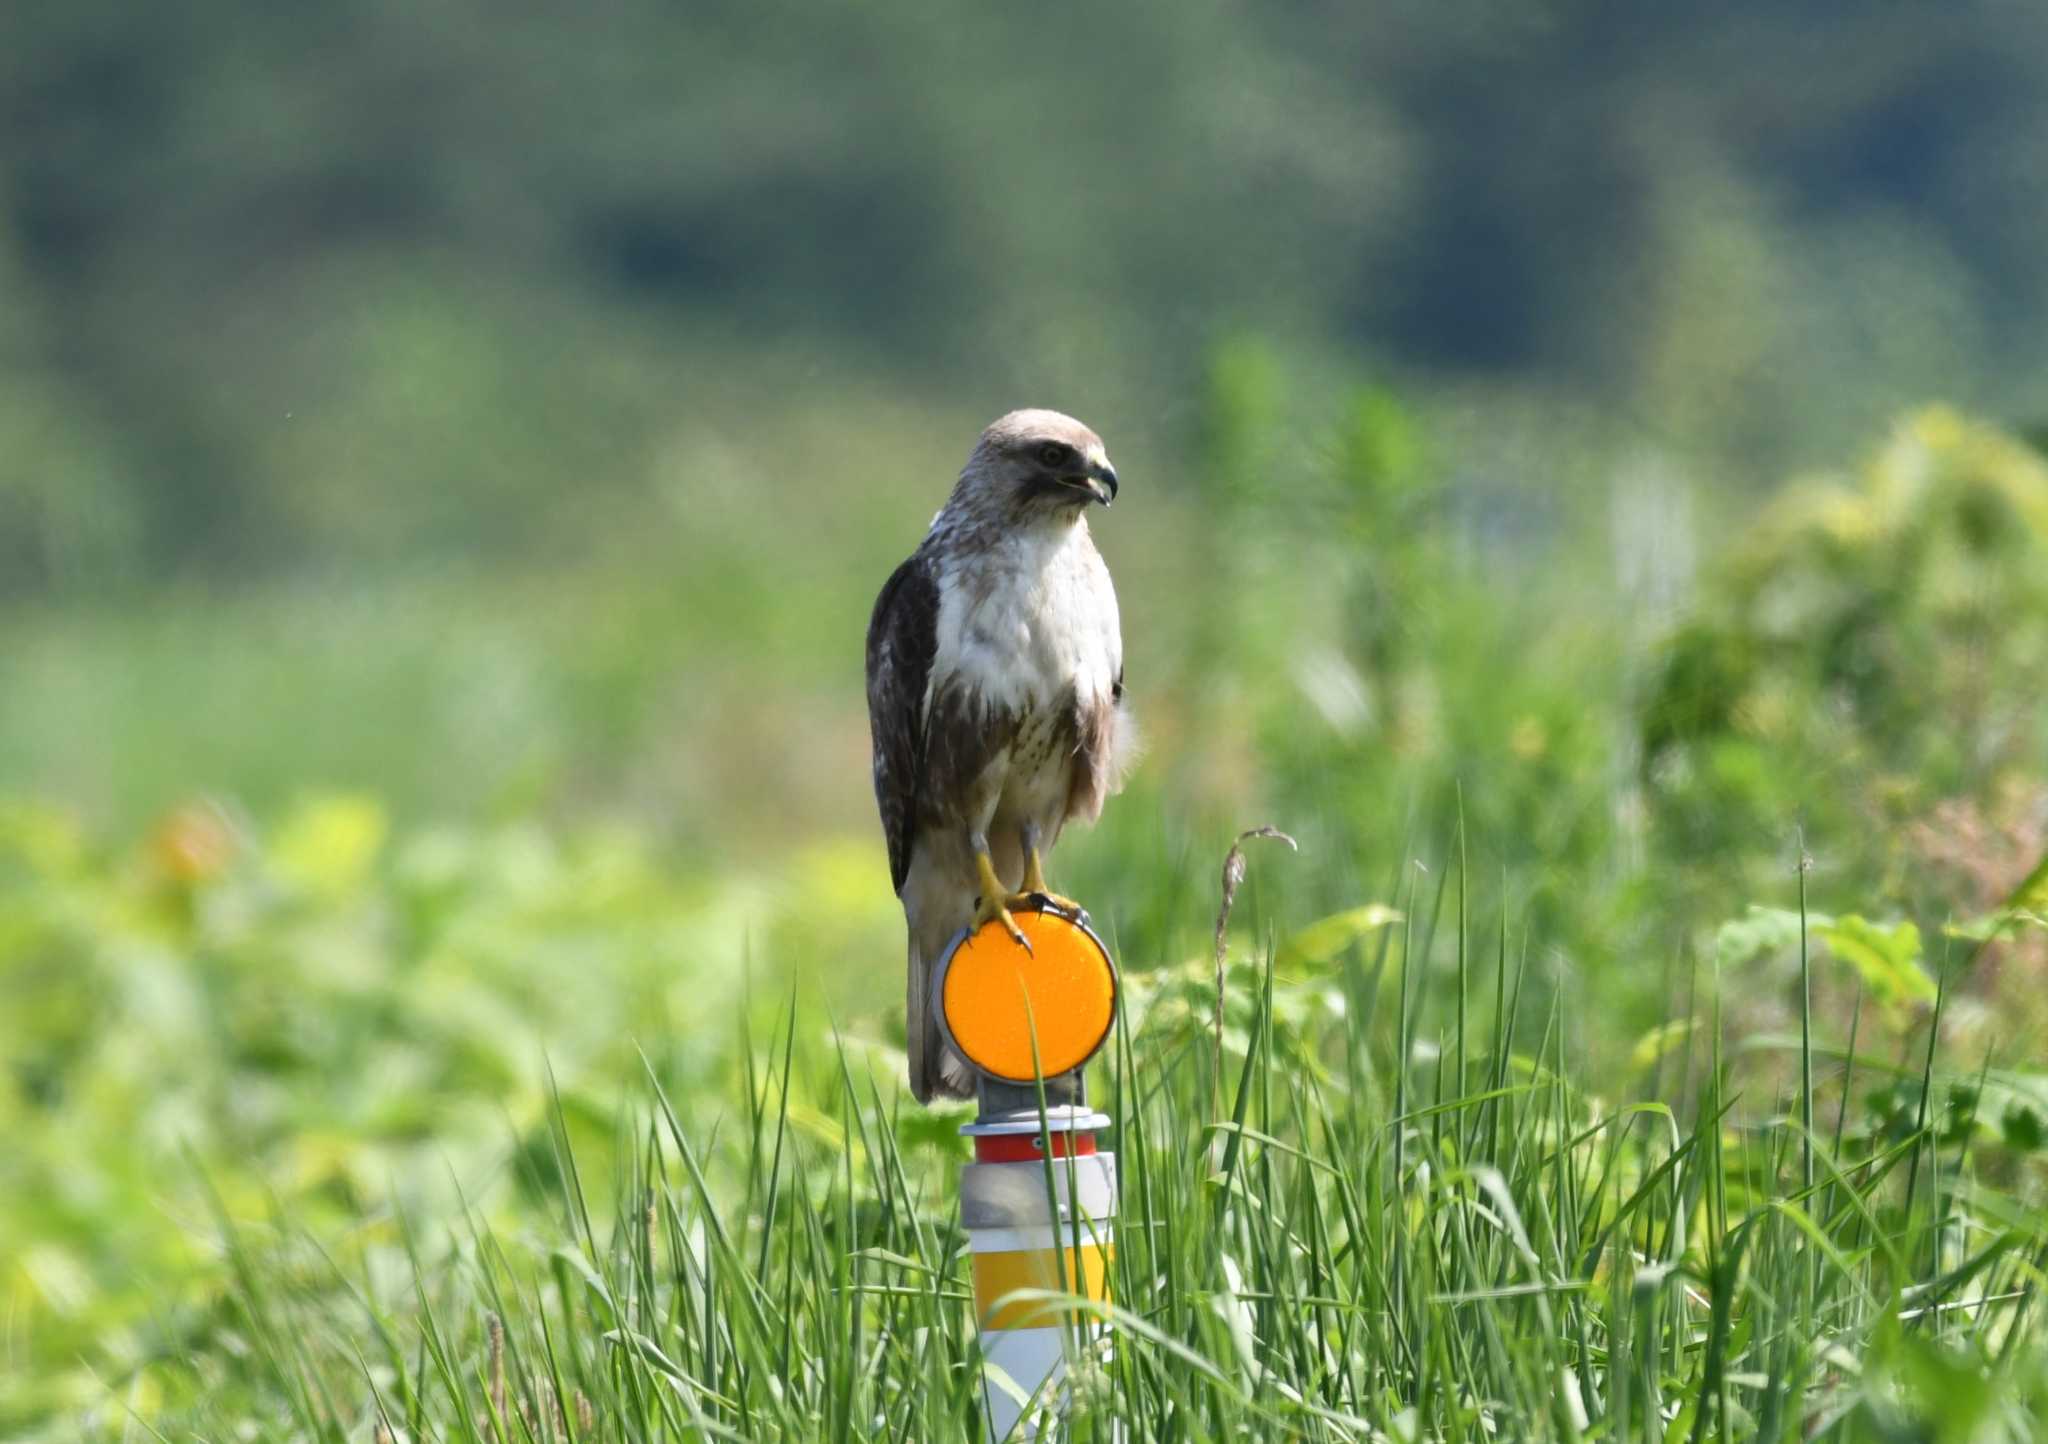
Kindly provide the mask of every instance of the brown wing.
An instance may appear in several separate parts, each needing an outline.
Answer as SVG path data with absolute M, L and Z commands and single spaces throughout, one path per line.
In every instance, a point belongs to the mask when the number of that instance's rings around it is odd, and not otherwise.
M 890 577 L 877 598 L 866 638 L 866 673 L 873 753 L 873 783 L 889 854 L 893 887 L 900 895 L 907 877 L 924 765 L 925 742 L 924 701 L 936 647 L 939 592 L 931 564 L 920 551 L 900 566 Z
M 1099 816 L 1107 797 L 1122 786 L 1121 770 L 1128 750 L 1119 730 L 1128 725 L 1123 713 L 1124 675 L 1120 665 L 1109 698 L 1090 705 L 1075 704 L 1073 723 L 1075 738 L 1074 761 L 1066 811 L 1068 817 L 1093 823 Z

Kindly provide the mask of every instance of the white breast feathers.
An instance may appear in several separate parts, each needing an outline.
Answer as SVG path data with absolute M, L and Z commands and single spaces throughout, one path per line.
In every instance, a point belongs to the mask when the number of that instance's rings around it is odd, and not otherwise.
M 931 686 L 963 686 L 984 708 L 1028 717 L 1073 696 L 1086 705 L 1109 697 L 1122 661 L 1117 603 L 1108 573 L 1083 524 L 1057 531 L 1013 531 L 970 554 L 950 557 L 939 575 L 940 602 Z

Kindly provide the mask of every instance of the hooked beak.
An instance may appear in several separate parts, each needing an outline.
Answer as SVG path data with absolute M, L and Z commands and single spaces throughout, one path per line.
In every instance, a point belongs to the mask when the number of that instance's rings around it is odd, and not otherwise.
M 1091 462 L 1087 474 L 1087 488 L 1098 502 L 1106 508 L 1110 507 L 1118 492 L 1118 477 L 1113 467 L 1105 461 L 1097 463 Z

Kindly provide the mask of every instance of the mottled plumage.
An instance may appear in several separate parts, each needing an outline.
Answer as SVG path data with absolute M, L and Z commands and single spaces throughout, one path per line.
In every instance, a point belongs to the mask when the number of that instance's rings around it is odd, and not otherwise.
M 1094 820 L 1117 783 L 1130 732 L 1122 705 L 1123 665 L 1115 593 L 1083 517 L 1088 504 L 1113 500 L 1118 484 L 1099 439 L 1078 421 L 1050 411 L 1017 411 L 984 432 L 920 548 L 889 578 L 877 600 L 867 636 L 867 674 L 877 802 L 888 846 L 893 884 L 904 905 L 909 932 L 907 999 L 911 1085 L 919 1099 L 972 1093 L 965 1065 L 948 1051 L 929 1012 L 929 970 L 953 935 L 973 922 L 984 900 L 975 856 L 984 847 L 1004 888 L 1014 893 L 1026 876 L 1030 848 L 1049 851 L 1068 819 Z

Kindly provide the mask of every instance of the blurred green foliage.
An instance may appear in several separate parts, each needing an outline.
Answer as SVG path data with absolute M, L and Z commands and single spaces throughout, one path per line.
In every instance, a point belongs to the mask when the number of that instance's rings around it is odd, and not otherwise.
M 13 803 L 0 810 L 0 973 L 7 990 L 0 1082 L 0 1283 L 8 1354 L 30 1366 L 0 1389 L 0 1429 L 98 1396 L 101 1379 L 177 1353 L 205 1320 L 190 1282 L 213 1278 L 215 1263 L 202 1239 L 207 1179 L 236 1213 L 283 1205 L 305 1227 L 341 1235 L 397 1209 L 442 1217 L 463 1189 L 498 1194 L 550 1153 L 543 1116 L 554 1077 L 569 1124 L 585 1142 L 609 1142 L 613 1092 L 648 1065 L 681 1097 L 721 1085 L 744 1034 L 753 989 L 771 1006 L 801 974 L 811 1006 L 867 1014 L 901 986 L 885 969 L 819 976 L 796 963 L 833 947 L 880 959 L 899 952 L 892 898 L 871 888 L 865 852 L 818 847 L 774 879 L 692 878 L 662 864 L 643 839 L 614 829 L 563 838 L 529 824 L 391 837 L 382 808 L 362 797 L 314 797 L 267 830 L 206 804 L 176 810 L 133 847 L 106 848 L 59 812 Z
M 1289 353 L 1390 368 L 1412 388 L 1464 398 L 1461 431 L 1498 440 L 1517 405 L 1563 406 L 1759 487 L 1787 462 L 1833 455 L 1899 407 L 1933 393 L 1994 413 L 2037 404 L 2048 291 L 2040 266 L 2048 22 L 2030 5 L 1790 7 L 1752 0 L 1653 16 L 1601 0 L 1523 6 L 1306 4 L 1281 15 L 1148 3 L 930 15 L 896 2 L 828 14 L 614 0 L 597 13 L 365 2 L 317 12 L 208 0 L 151 7 L 83 0 L 9 14 L 0 68 L 0 594 L 87 593 L 136 578 L 272 576 L 310 566 L 380 567 L 470 554 L 552 558 L 632 528 L 668 484 L 720 506 L 701 438 L 734 431 L 755 473 L 789 484 L 750 443 L 855 374 L 947 404 L 949 454 L 972 423 L 1026 400 L 1080 411 L 1113 441 L 1196 465 L 1193 394 L 1207 346 L 1237 329 L 1277 337 Z M 873 417 L 845 436 L 834 477 L 873 477 L 891 432 Z
M 1909 416 L 1865 463 L 1850 473 L 1797 483 L 1741 533 L 1689 616 L 1663 644 L 1642 708 L 1642 748 L 1657 818 L 1677 853 L 1740 862 L 1755 855 L 1754 838 L 1783 824 L 1787 798 L 1846 869 L 1906 874 L 1907 825 L 1944 799 L 1964 798 L 1988 810 L 2007 788 L 2038 789 L 2048 742 L 2042 678 L 2048 677 L 2048 463 L 2025 443 L 1938 407 Z
M 8 1068 L 0 1077 L 0 1318 L 0 1435 L 31 1440 L 116 1439 L 131 1425 L 314 1440 L 370 1432 L 381 1411 L 422 1437 L 513 1438 L 481 1420 L 507 1389 L 588 1403 L 606 1438 L 664 1438 L 657 1406 L 677 1368 L 723 1418 L 744 1385 L 756 1410 L 843 1411 L 844 1387 L 890 1392 L 920 1417 L 956 1415 L 973 1382 L 949 1193 L 963 1111 L 907 1107 L 887 1016 L 897 924 L 864 850 L 816 848 L 771 881 L 680 875 L 627 833 L 555 834 L 530 825 L 395 834 L 373 801 L 325 795 L 263 829 L 204 805 L 177 811 L 132 848 L 105 848 L 58 813 L 14 804 L 0 813 L 0 972 L 9 982 Z M 1895 1036 L 1869 1024 L 1844 1070 L 1827 1069 L 1828 1156 L 1851 1180 L 1819 1202 L 1797 1191 L 1797 1134 L 1761 1102 L 1724 1126 L 1717 1094 L 1797 1042 L 1743 1037 L 1724 1073 L 1719 1028 L 1688 1015 L 1637 1039 L 1614 1083 L 1643 1093 L 1621 1109 L 1554 1070 L 1614 1017 L 1574 1018 L 1576 985 L 1538 1007 L 1529 957 L 1471 947 L 1458 925 L 1471 877 L 1448 912 L 1423 889 L 1286 928 L 1253 899 L 1226 937 L 1224 1030 L 1213 1037 L 1212 958 L 1126 955 L 1126 1027 L 1096 1078 L 1133 1179 L 1124 1207 L 1163 1222 L 1119 1297 L 1180 1350 L 1313 1361 L 1285 1340 L 1337 1288 L 1380 1302 L 1322 1340 L 1375 1362 L 1352 1411 L 1413 1408 L 1414 1371 L 1393 1337 L 1457 1337 L 1448 1309 L 1477 1305 L 1520 1346 L 1494 1353 L 1486 1407 L 1519 1432 L 1549 1438 L 1542 1404 L 1562 1367 L 1582 1372 L 1591 1405 L 1627 1412 L 1630 1386 L 1702 1411 L 1716 1396 L 1693 1338 L 1724 1310 L 1737 1317 L 1733 1407 L 1751 1414 L 1787 1387 L 1839 1409 L 1926 1420 L 1951 1401 L 1890 1371 L 1974 1366 L 1971 1399 L 2038 1408 L 2038 1324 L 2009 1307 L 2037 1268 L 2048 1073 L 1970 1065 L 1960 1037 L 1922 1068 L 1887 1061 Z M 1493 1259 L 1494 1226 L 1402 1287 L 1387 1280 L 1424 1264 L 1446 1194 L 1498 1177 L 1497 1208 L 1547 1209 L 1567 1235 Z M 1720 931 L 1726 973 L 1754 978 L 1798 941 L 1798 916 L 1777 911 Z M 1817 939 L 1887 948 L 1910 974 L 1911 930 L 1847 918 L 1810 918 Z M 1800 1294 L 1799 1202 L 1832 1241 L 1821 1308 Z M 1575 1340 L 1671 1330 L 1642 1380 Z M 1524 1259 L 1573 1324 L 1515 1309 L 1498 1272 Z M 1219 1091 L 1251 1128 L 1245 1151 L 1200 1129 Z M 863 1353 L 829 1341 L 863 1325 L 878 1338 L 860 1385 L 821 1386 Z M 1774 1253 L 1738 1291 L 1726 1249 L 1752 1232 Z M 1954 1308 L 1904 1342 L 1886 1330 L 1901 1308 Z M 1655 1301 L 1669 1268 L 1699 1282 L 1669 1319 Z M 666 1135 L 648 1131 L 649 1080 L 673 1110 Z M 775 1301 L 766 1332 L 745 1325 L 752 1292 Z M 1275 1238 L 1248 1245 L 1236 1226 L 1285 1219 Z M 1272 851 L 1255 864 L 1253 887 L 1295 859 Z M 1303 1306 L 1244 1318 L 1237 1300 Z M 1172 895 L 1184 878 L 1161 868 L 1148 885 Z
M 2039 410 L 2047 316 L 2048 11 L 2017 5 L 1785 7 L 1756 0 L 1652 15 L 1621 4 L 1043 8 L 930 16 L 892 3 L 833 13 L 618 0 L 594 11 L 76 1 L 0 20 L 0 1425 L 51 1429 L 207 1342 L 238 1347 L 202 1176 L 239 1221 L 267 1212 L 328 1239 L 451 1215 L 459 1188 L 517 1229 L 560 1204 L 547 1063 L 572 1142 L 604 1152 L 641 1058 L 685 1102 L 730 1098 L 747 1034 L 793 989 L 894 1075 L 901 941 L 871 816 L 858 641 L 874 591 L 937 507 L 977 425 L 1022 402 L 1070 408 L 1106 435 L 1127 489 L 1096 530 L 1117 578 L 1147 761 L 1096 832 L 1063 842 L 1054 878 L 1091 905 L 1180 1048 L 1200 1045 L 1215 860 L 1242 825 L 1280 824 L 1304 850 L 1255 860 L 1238 921 L 1285 960 L 1271 1023 L 1296 1047 L 1450 998 L 1462 935 L 1524 965 L 1512 1004 L 1597 1081 L 1657 1094 L 1718 1008 L 1769 1096 L 1801 987 L 1793 868 L 1809 852 L 1818 1019 L 1906 1057 L 1933 1026 L 1983 1077 L 1844 1079 L 1852 1144 L 1940 1129 L 2038 1153 L 2048 907 L 2048 467 L 2009 427 Z M 1879 1331 L 1859 1420 L 1903 1431 L 1883 1388 L 1946 1388 L 1947 1354 Z M 1243 1059 L 1257 977 L 1237 958 L 1225 1046 Z M 2032 1165 L 2005 1162 L 1989 1210 L 2039 1208 Z M 897 1119 L 912 1152 L 951 1157 L 951 1118 Z M 1374 949 L 1412 925 L 1430 941 L 1364 986 Z M 841 1124 L 807 1104 L 795 1121 L 826 1153 L 847 1143 Z M 829 1071 L 820 1023 L 798 1053 Z
M 1908 419 L 1858 484 L 1788 499 L 1716 564 L 1697 608 L 1652 631 L 1575 573 L 1548 574 L 1509 540 L 1459 535 L 1438 453 L 1415 414 L 1377 387 L 1300 387 L 1279 357 L 1246 340 L 1218 357 L 1207 412 L 1219 468 L 1200 481 L 1228 533 L 1192 537 L 1211 575 L 1173 619 L 1152 624 L 1155 755 L 1098 830 L 1062 846 L 1059 876 L 1097 909 L 1162 1048 L 1207 1048 L 1211 868 L 1230 820 L 1271 816 L 1304 844 L 1256 858 L 1236 925 L 1275 944 L 1271 1028 L 1313 1060 L 1324 1038 L 1420 1017 L 1449 1031 L 1475 949 L 1515 981 L 1489 1004 L 1595 1078 L 1654 1097 L 1717 1009 L 1763 1095 L 1780 1088 L 1806 933 L 1824 1049 L 1851 1033 L 1876 1056 L 1922 1048 L 1944 984 L 1943 1057 L 1937 1090 L 1914 1068 L 1866 1061 L 1843 1083 L 1834 1144 L 1866 1158 L 1933 1115 L 1943 1138 L 2004 1148 L 1984 1166 L 2020 1209 L 2039 1206 L 2031 1160 L 2048 1107 L 2035 1051 L 2048 838 L 1987 825 L 2001 799 L 2048 795 L 2028 660 L 2040 645 L 2039 460 L 2019 442 L 1942 410 Z M 515 1228 L 561 1183 L 556 1127 L 601 1150 L 612 1145 L 616 1099 L 646 1064 L 674 1097 L 719 1097 L 791 993 L 892 1077 L 900 1067 L 900 925 L 870 827 L 794 820 L 804 846 L 745 844 L 744 808 L 724 803 L 665 835 L 629 818 L 563 824 L 514 788 L 483 824 L 397 820 L 371 793 L 304 793 L 295 805 L 251 814 L 230 801 L 186 801 L 115 842 L 69 805 L 15 801 L 0 814 L 0 975 L 7 985 L 0 1213 L 12 1355 L 31 1361 L 0 1415 L 28 1428 L 217 1341 L 219 1264 L 202 1244 L 211 1188 L 237 1218 L 275 1211 L 318 1236 L 448 1216 L 466 1196 Z M 536 686 L 576 680 L 589 620 L 626 603 L 594 596 L 571 618 L 513 620 Z M 1732 705 L 1679 714 L 1671 681 L 1700 640 L 1755 667 L 1704 695 Z M 1760 790 L 1675 789 L 1671 748 L 1744 750 Z M 1263 980 L 1243 957 L 1231 960 L 1225 1067 L 1252 1046 Z M 787 786 L 737 738 L 701 759 L 740 798 Z M 958 1152 L 946 1117 L 906 1117 L 902 1146 L 935 1164 Z M 614 663 L 554 694 L 641 686 L 642 647 L 624 640 Z M 1794 828 L 1824 863 L 1805 925 L 1791 908 Z M 1772 732 L 1748 731 L 1749 691 L 1788 689 Z M 1811 597 L 1826 625 L 1788 624 L 1768 596 Z M 515 690 L 504 726 L 554 726 Z M 838 1127 L 806 1105 L 797 1121 L 830 1150 Z M 271 739 L 280 783 L 292 774 L 290 732 Z M 1267 485 L 1284 486 L 1300 506 L 1261 505 Z M 1900 662 L 1843 671 L 1842 655 Z

